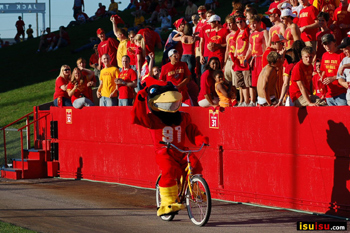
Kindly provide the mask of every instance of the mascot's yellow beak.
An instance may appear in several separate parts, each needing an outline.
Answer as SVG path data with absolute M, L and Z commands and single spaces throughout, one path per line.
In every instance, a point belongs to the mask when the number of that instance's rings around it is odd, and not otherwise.
M 172 112 L 176 112 L 181 107 L 182 99 L 182 95 L 180 92 L 176 91 L 168 91 L 149 99 L 149 106 L 155 111 Z

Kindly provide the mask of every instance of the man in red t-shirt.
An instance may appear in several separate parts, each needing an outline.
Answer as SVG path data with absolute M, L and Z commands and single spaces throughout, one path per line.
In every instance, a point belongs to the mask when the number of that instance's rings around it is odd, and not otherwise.
M 135 71 L 130 67 L 130 58 L 127 54 L 122 57 L 122 66 L 123 68 L 117 80 L 115 81 L 118 86 L 119 96 L 119 106 L 131 106 L 133 105 L 134 93 L 134 88 L 136 87 L 137 83 L 137 75 Z
M 199 47 L 200 51 L 200 55 L 201 71 L 202 75 L 205 71 L 205 65 L 206 65 L 208 61 L 209 51 L 206 45 L 207 45 L 209 38 L 209 33 L 210 33 L 212 29 L 210 25 L 211 24 L 206 23 L 202 28 L 203 29 L 199 32 L 200 42 Z M 206 12 L 206 18 L 209 19 L 215 13 L 211 10 Z
M 120 43 L 116 40 L 112 38 L 107 38 L 103 29 L 99 28 L 97 31 L 97 36 L 101 41 L 99 45 L 98 44 L 99 62 L 101 69 L 105 66 L 104 65 L 101 60 L 101 58 L 103 54 L 107 54 L 110 56 L 111 60 L 111 65 L 117 67 L 118 67 L 116 55 L 117 55 L 117 51 L 119 44 Z
M 298 25 L 300 29 L 301 34 L 301 38 L 305 43 L 308 46 L 312 46 L 315 52 L 316 50 L 316 34 L 318 31 L 318 18 L 317 18 L 319 11 L 314 6 L 310 4 L 309 0 L 299 0 L 299 1 L 304 7 L 300 12 L 299 16 Z
M 16 42 L 19 42 L 20 36 L 22 35 L 24 41 L 24 26 L 25 24 L 20 15 L 18 18 L 18 22 L 17 20 L 15 25 L 17 30 L 17 33 L 15 37 Z
M 217 15 L 212 15 L 207 22 L 209 23 L 212 29 L 210 33 L 209 34 L 209 40 L 207 46 L 209 53 L 208 60 L 212 57 L 217 57 L 221 63 L 221 67 L 223 67 L 226 47 L 226 37 L 228 33 L 229 32 L 227 28 L 223 28 L 221 24 L 220 25 L 221 18 Z
M 51 31 L 49 27 L 47 27 L 46 30 L 47 34 L 42 35 L 41 38 L 39 45 L 39 47 L 37 51 L 37 53 L 41 51 L 42 48 L 46 48 L 46 51 L 51 51 L 54 47 L 57 41 L 57 36 L 53 33 L 51 33 Z
M 326 51 L 327 52 L 323 54 L 321 62 L 321 69 L 322 75 L 321 75 L 323 83 L 327 87 L 326 98 L 327 104 L 331 106 L 343 106 L 347 105 L 346 96 L 346 89 L 338 83 L 337 77 L 337 73 L 339 66 L 341 62 L 345 56 L 342 52 L 337 50 L 337 46 L 336 45 L 334 36 L 330 34 L 325 34 L 321 39 L 323 45 Z
M 324 101 L 321 102 L 320 98 L 314 95 L 311 95 L 311 88 L 312 76 L 313 70 L 312 61 L 314 54 L 312 47 L 306 47 L 301 50 L 302 60 L 297 63 L 293 69 L 291 77 L 291 84 L 289 90 L 290 97 L 295 107 L 299 107 L 312 106 L 325 105 Z
M 170 60 L 171 61 L 162 66 L 161 73 L 159 79 L 159 80 L 173 83 L 174 87 L 175 85 L 179 91 L 182 95 L 183 99 L 182 98 L 183 105 L 188 106 L 192 105 L 191 100 L 188 93 L 187 85 L 191 79 L 191 73 L 188 68 L 187 64 L 188 63 L 179 61 L 179 54 L 177 50 L 173 49 L 172 49 L 168 52 L 168 56 Z

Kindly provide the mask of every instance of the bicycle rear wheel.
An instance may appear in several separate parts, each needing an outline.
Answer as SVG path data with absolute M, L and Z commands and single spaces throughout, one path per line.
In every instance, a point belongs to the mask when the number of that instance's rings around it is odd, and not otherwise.
M 161 177 L 161 175 L 159 175 L 158 180 L 157 178 L 155 189 L 156 187 L 156 198 L 157 210 L 160 207 L 161 203 L 161 198 L 159 188 L 159 181 Z M 161 219 L 165 221 L 172 221 L 174 219 L 175 215 L 176 214 L 168 214 L 170 215 L 166 215 L 160 216 Z
M 211 212 L 211 196 L 210 192 L 209 187 L 205 179 L 199 176 L 193 176 L 191 179 L 191 184 L 192 192 L 192 196 L 188 187 L 186 195 L 186 201 L 187 209 L 189 217 L 194 224 L 198 226 L 204 226 L 208 222 Z

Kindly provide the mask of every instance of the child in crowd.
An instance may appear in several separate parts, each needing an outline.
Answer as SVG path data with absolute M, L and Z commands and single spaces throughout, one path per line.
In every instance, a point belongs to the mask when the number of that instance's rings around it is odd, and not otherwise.
M 225 108 L 234 106 L 237 102 L 235 96 L 233 91 L 232 93 L 232 85 L 229 85 L 224 78 L 224 74 L 223 74 L 222 70 L 216 70 L 213 74 L 213 76 L 215 80 L 215 90 L 219 98 L 219 106 Z
M 326 87 L 322 82 L 322 73 L 320 68 L 321 66 L 321 61 L 319 60 L 317 60 L 315 66 L 316 70 L 315 74 L 314 74 L 312 79 L 313 91 L 313 95 L 315 95 L 319 97 L 324 100 L 325 98 L 326 91 Z

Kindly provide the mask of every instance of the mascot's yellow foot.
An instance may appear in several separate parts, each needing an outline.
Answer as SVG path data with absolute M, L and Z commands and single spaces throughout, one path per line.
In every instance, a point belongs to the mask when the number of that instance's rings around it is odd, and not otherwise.
M 178 189 L 177 185 L 175 185 L 171 187 L 159 187 L 160 194 L 161 198 L 161 204 L 157 212 L 157 216 L 160 216 L 169 214 L 173 212 L 176 212 L 185 208 L 185 205 L 178 203 L 176 203 L 176 201 L 178 197 Z
M 174 213 L 178 211 L 186 208 L 187 207 L 183 204 L 177 203 L 172 203 L 174 204 L 170 204 L 167 206 L 163 206 L 161 205 L 158 210 L 157 212 L 157 216 L 167 215 L 171 213 Z

